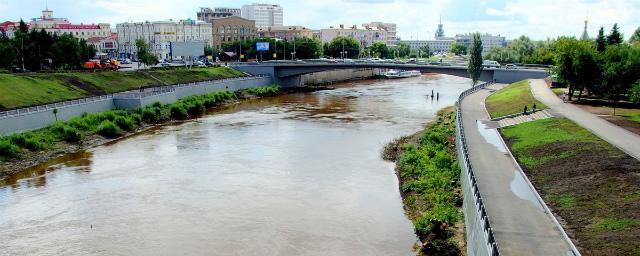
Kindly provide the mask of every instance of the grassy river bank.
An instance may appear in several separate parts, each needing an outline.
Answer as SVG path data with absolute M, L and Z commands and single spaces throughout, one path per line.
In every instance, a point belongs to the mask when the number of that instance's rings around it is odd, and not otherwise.
M 398 177 L 405 210 L 407 215 L 414 225 L 415 232 L 421 242 L 418 255 L 461 255 L 465 251 L 463 214 L 461 208 L 463 200 L 460 182 L 460 171 L 456 157 L 455 128 L 455 111 L 452 106 L 439 111 L 435 120 L 426 125 L 425 129 L 409 136 L 399 138 L 387 145 L 383 152 L 383 159 L 396 162 L 396 173 Z
M 196 95 L 183 98 L 172 104 L 163 104 L 157 103 L 134 111 L 114 110 L 98 113 L 88 113 L 65 122 L 59 122 L 44 128 L 19 134 L 0 137 L 0 181 L 5 177 L 58 156 L 83 150 L 134 134 L 158 125 L 200 117 L 208 109 L 228 104 L 234 104 L 241 100 L 259 97 L 273 96 L 288 92 L 277 85 L 266 87 L 251 88 L 235 92 L 223 91 L 202 95 Z

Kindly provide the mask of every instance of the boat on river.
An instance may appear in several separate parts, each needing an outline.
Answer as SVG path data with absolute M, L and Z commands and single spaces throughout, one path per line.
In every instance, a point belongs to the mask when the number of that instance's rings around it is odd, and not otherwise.
M 421 75 L 421 72 L 417 70 L 390 70 L 382 74 L 387 78 L 392 78 L 390 79 L 401 78 L 416 77 Z

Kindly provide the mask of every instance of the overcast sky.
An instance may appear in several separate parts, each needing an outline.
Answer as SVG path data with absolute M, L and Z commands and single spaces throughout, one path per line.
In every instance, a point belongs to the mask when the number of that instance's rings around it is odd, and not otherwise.
M 512 38 L 525 34 L 534 39 L 544 39 L 561 35 L 579 36 L 582 32 L 584 18 L 589 17 L 589 36 L 595 36 L 600 26 L 604 26 L 607 32 L 615 22 L 619 24 L 626 39 L 640 24 L 640 0 L 446 0 L 270 0 L 269 3 L 280 4 L 284 9 L 284 25 L 302 25 L 314 29 L 325 28 L 330 26 L 360 24 L 371 21 L 379 21 L 397 23 L 399 36 L 405 39 L 432 39 L 438 22 L 438 16 L 442 15 L 446 36 L 479 31 L 485 33 L 499 34 Z M 68 0 L 0 0 L 0 21 L 9 20 L 29 19 L 39 16 L 46 3 L 54 12 L 54 16 L 68 18 L 75 23 L 90 23 L 109 22 L 114 29 L 116 23 L 131 21 L 159 20 L 195 18 L 197 10 L 201 7 L 239 7 L 243 4 L 257 2 L 253 0 L 90 0 L 86 1 Z

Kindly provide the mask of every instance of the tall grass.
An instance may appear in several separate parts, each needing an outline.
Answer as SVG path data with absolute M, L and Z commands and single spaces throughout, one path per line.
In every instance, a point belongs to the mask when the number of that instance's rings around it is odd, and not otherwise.
M 282 89 L 281 86 L 277 85 L 270 85 L 272 86 L 261 87 L 257 87 L 244 89 L 239 91 L 240 96 L 241 95 L 254 95 L 260 97 L 274 96 L 278 95 L 282 93 Z

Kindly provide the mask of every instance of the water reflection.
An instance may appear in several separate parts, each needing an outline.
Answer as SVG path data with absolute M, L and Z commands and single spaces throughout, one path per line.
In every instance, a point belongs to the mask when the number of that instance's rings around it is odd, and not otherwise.
M 470 86 L 467 79 L 439 75 L 391 81 L 368 81 L 345 84 L 336 90 L 286 95 L 226 107 L 196 120 L 160 128 L 82 153 L 59 159 L 34 171 L 27 171 L 8 180 L 0 190 L 0 252 L 10 255 L 176 255 L 411 255 L 416 239 L 410 222 L 404 214 L 393 164 L 381 160 L 379 154 L 383 146 L 393 138 L 412 133 L 421 128 L 440 108 L 452 105 L 458 93 Z M 431 100 L 426 97 L 433 90 L 440 92 L 440 100 Z

